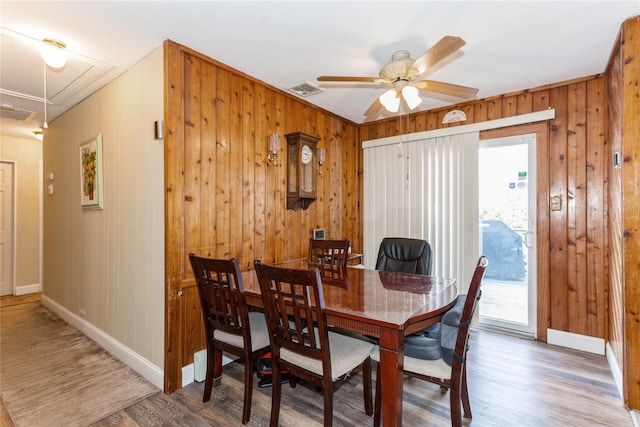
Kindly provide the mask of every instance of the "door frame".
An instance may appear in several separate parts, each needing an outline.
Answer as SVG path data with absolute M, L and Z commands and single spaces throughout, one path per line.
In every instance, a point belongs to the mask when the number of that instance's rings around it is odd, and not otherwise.
M 12 160 L 0 160 L 0 164 L 8 164 L 12 166 L 11 210 L 10 214 L 12 221 L 11 225 L 12 229 L 10 242 L 11 246 L 10 250 L 11 252 L 11 273 L 10 277 L 11 285 L 11 295 L 16 295 L 16 247 L 17 243 L 16 236 L 16 224 L 17 216 L 16 218 L 17 208 L 16 204 L 17 202 L 17 162 Z
M 549 254 L 549 203 L 550 191 L 548 158 L 549 154 L 549 126 L 548 121 L 534 123 L 480 131 L 480 141 L 516 136 L 526 134 L 536 134 L 536 140 L 536 259 L 536 315 L 535 336 L 537 340 L 547 342 L 547 330 L 550 320 L 550 313 Z

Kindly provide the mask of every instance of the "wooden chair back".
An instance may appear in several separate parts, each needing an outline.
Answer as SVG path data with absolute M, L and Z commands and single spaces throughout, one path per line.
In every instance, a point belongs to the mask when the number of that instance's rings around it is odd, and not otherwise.
M 223 352 L 227 352 L 243 360 L 245 365 L 244 388 L 244 402 L 242 423 L 246 424 L 250 419 L 254 369 L 257 357 L 269 348 L 269 342 L 265 318 L 262 313 L 248 311 L 238 259 L 214 259 L 199 257 L 190 252 L 189 256 L 196 281 L 203 316 L 207 346 L 207 365 L 203 401 L 207 402 L 210 398 L 214 381 L 219 385 L 222 377 L 222 360 Z
M 348 287 L 347 263 L 350 244 L 349 240 L 320 240 L 310 239 L 309 244 L 308 262 L 310 268 L 317 267 L 320 271 L 322 282 L 338 286 Z
M 255 269 L 259 282 L 272 345 L 273 360 L 278 359 L 282 348 L 322 362 L 325 374 L 331 377 L 330 351 L 328 344 L 328 330 L 326 324 L 326 316 L 319 269 L 300 270 L 275 267 L 263 264 L 256 260 Z M 295 372 L 296 367 L 292 365 L 286 368 L 291 372 Z M 313 332 L 316 325 L 317 334 Z
M 337 267 L 346 267 L 350 243 L 348 239 L 344 240 L 320 240 L 310 239 L 309 244 L 309 252 L 308 259 L 310 264 L 318 266 L 319 269 L 334 269 Z
M 246 334 L 246 328 L 249 324 L 248 313 L 241 274 L 237 258 L 229 259 L 214 259 L 198 257 L 193 254 L 189 254 L 196 281 L 201 304 L 207 338 L 212 339 L 216 330 L 243 337 L 245 348 L 251 348 L 250 334 Z
M 455 375 L 456 371 L 460 371 L 460 365 L 465 364 L 466 354 L 468 349 L 469 331 L 471 323 L 481 296 L 481 283 L 483 279 L 485 271 L 488 265 L 488 261 L 485 256 L 481 256 L 478 261 L 469 287 L 461 317 L 453 355 L 453 375 Z

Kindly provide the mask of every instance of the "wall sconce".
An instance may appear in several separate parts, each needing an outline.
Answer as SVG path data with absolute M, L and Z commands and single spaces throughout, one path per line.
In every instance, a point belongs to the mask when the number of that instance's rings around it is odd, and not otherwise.
M 43 133 L 42 131 L 35 131 L 33 132 L 36 139 L 40 141 L 43 141 L 44 138 Z
M 277 166 L 277 156 L 280 149 L 280 138 L 278 134 L 273 134 L 269 136 L 269 152 L 267 158 L 268 162 L 272 163 L 273 167 Z
M 326 150 L 325 148 L 319 148 L 317 151 L 318 162 L 319 168 L 319 174 L 322 175 L 322 166 L 324 163 L 325 162 Z

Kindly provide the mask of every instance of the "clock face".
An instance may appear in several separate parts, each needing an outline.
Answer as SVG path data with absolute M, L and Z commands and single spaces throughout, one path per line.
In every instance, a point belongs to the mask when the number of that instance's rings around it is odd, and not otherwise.
M 302 146 L 301 155 L 301 160 L 303 164 L 308 164 L 312 161 L 313 153 L 309 145 L 304 145 Z

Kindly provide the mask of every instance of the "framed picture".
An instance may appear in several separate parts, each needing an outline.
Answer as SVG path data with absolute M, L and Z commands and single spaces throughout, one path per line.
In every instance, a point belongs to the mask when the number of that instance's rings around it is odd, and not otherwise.
M 102 159 L 102 134 L 99 134 L 92 140 L 82 144 L 80 147 L 81 173 L 81 205 L 83 209 L 103 209 L 103 182 Z
M 325 230 L 324 228 L 320 228 L 318 229 L 314 229 L 313 232 L 313 239 L 316 240 L 325 240 Z

